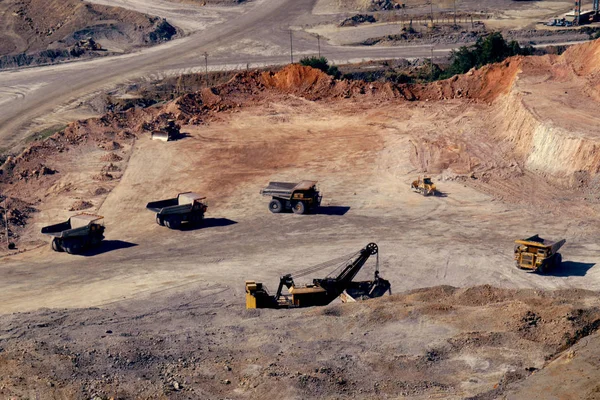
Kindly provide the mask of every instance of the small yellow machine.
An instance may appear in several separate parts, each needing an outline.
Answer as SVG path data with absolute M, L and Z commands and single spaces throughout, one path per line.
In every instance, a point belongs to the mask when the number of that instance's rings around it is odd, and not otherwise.
M 560 266 L 562 261 L 562 257 L 558 250 L 566 243 L 565 239 L 557 241 L 553 241 L 541 238 L 537 234 L 528 238 L 515 241 L 514 257 L 518 268 L 535 272 L 539 272 L 543 273 L 553 268 Z
M 416 192 L 422 194 L 423 196 L 436 195 L 436 187 L 431 180 L 431 177 L 425 176 L 421 179 L 421 177 L 411 183 L 411 189 Z

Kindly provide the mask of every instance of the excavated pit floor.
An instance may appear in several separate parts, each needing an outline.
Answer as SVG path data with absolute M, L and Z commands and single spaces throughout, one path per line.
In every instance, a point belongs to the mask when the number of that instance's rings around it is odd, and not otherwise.
M 563 152 L 557 168 L 551 158 L 540 164 L 534 135 L 543 135 L 560 150 L 565 137 L 548 128 L 542 113 L 522 102 L 528 91 L 542 97 L 557 90 L 550 78 L 547 92 L 526 73 L 508 79 L 510 85 L 483 101 L 445 98 L 444 86 L 432 86 L 432 93 L 440 88 L 439 100 L 410 102 L 363 97 L 312 101 L 286 90 L 216 115 L 208 125 L 183 125 L 184 138 L 174 142 L 153 142 L 145 135 L 121 141 L 123 147 L 110 150 L 124 159 L 117 163 L 121 178 L 107 183 L 94 178 L 107 151 L 89 144 L 46 161 L 62 174 L 49 189 L 33 179 L 24 188 L 44 198 L 23 236 L 23 248 L 40 244 L 39 227 L 69 216 L 66 207 L 102 186 L 113 188 L 108 195 L 93 198 L 94 210 L 106 217 L 107 241 L 99 250 L 84 257 L 53 253 L 47 245 L 2 259 L 3 290 L 0 294 L 0 313 L 22 312 L 1 317 L 0 358 L 27 377 L 30 387 L 83 398 L 98 393 L 160 393 L 159 398 L 185 398 L 181 385 L 198 395 L 242 398 L 283 393 L 290 398 L 395 396 L 461 398 L 483 393 L 490 398 L 538 368 L 567 345 L 596 329 L 597 295 L 581 289 L 600 290 L 597 235 L 599 196 L 593 187 L 573 185 L 568 176 L 579 167 L 581 148 L 589 155 L 597 139 L 584 130 L 585 143 Z M 304 311 L 244 311 L 243 280 L 252 279 L 276 288 L 279 276 L 358 250 L 371 241 L 379 244 L 381 275 L 390 281 L 394 292 L 439 285 L 463 287 L 486 284 L 501 288 L 534 289 L 513 296 L 485 286 L 480 296 L 465 303 L 433 292 L 428 300 L 404 295 L 357 305 L 334 306 Z M 272 180 L 290 180 L 317 179 L 324 196 L 323 208 L 315 215 L 270 214 L 258 190 Z M 156 224 L 145 203 L 189 190 L 206 194 L 210 202 L 204 229 L 174 232 Z M 512 256 L 513 240 L 536 233 L 551 238 L 567 238 L 561 267 L 547 275 L 530 274 L 515 268 Z M 410 191 L 410 181 L 425 170 L 431 172 L 442 195 L 424 198 Z M 0 393 L 27 394 L 23 384 L 8 371 Z M 597 123 L 592 106 L 574 115 L 577 122 Z M 102 357 L 88 349 L 116 332 L 121 336 L 100 349 Z M 56 358 L 61 371 L 49 376 L 45 358 Z M 546 289 L 564 289 L 556 303 L 549 304 Z M 576 67 L 567 78 L 577 85 L 586 79 Z M 478 74 L 491 81 L 507 65 Z M 292 86 L 292 75 L 282 75 L 273 80 Z M 374 265 L 368 264 L 358 278 L 369 278 Z M 416 313 L 409 312 L 418 302 L 427 303 Z M 47 311 L 43 308 L 78 308 L 82 310 Z M 29 364 L 41 368 L 39 373 L 26 372 Z M 121 372 L 103 373 L 109 364 Z M 561 330 L 535 328 L 560 324 Z M 236 371 L 232 378 L 223 373 L 228 367 Z M 528 168 L 538 161 L 539 171 Z M 472 341 L 493 347 L 483 349 Z M 138 378 L 142 383 L 121 382 Z

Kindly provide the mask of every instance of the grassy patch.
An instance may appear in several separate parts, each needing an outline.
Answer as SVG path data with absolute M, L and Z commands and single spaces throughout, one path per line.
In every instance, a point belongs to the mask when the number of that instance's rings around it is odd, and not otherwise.
M 42 141 L 56 133 L 61 131 L 67 127 L 67 125 L 55 125 L 35 133 L 30 136 L 26 139 L 26 143 L 31 143 L 35 141 Z

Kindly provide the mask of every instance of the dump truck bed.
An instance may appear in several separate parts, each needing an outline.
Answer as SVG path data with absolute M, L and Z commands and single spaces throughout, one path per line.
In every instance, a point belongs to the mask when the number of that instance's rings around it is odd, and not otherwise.
M 290 199 L 295 191 L 302 190 L 308 190 L 312 187 L 317 184 L 317 181 L 302 181 L 298 183 L 282 182 L 270 182 L 268 186 L 262 189 L 260 193 L 265 196 L 270 196 L 283 198 Z
M 530 246 L 540 248 L 547 248 L 552 249 L 553 254 L 564 245 L 566 241 L 565 239 L 560 240 L 556 241 L 556 240 L 545 239 L 540 237 L 537 234 L 528 238 L 514 241 L 519 245 Z
M 82 213 L 74 216 L 64 222 L 58 224 L 47 226 L 42 228 L 41 233 L 55 237 L 59 237 L 61 238 L 73 236 L 80 236 L 87 235 L 89 230 L 88 228 L 91 223 L 98 223 L 104 218 L 95 214 Z
M 162 200 L 148 203 L 146 207 L 148 209 L 154 212 L 159 212 L 163 209 L 169 207 L 177 206 L 178 204 L 178 197 L 164 200 Z
M 70 221 L 66 221 L 58 224 L 47 226 L 42 228 L 41 233 L 44 234 L 56 237 L 61 237 L 63 232 L 67 231 L 71 229 L 71 226 Z
M 189 192 L 180 193 L 176 198 L 167 199 L 148 203 L 146 208 L 161 215 L 174 214 L 184 214 L 189 212 L 193 209 L 195 202 L 206 199 L 197 193 Z

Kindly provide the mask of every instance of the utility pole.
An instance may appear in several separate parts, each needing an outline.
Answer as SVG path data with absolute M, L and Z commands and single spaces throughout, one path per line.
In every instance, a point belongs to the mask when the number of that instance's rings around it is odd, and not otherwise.
M 289 32 L 290 36 L 290 50 L 291 64 L 293 64 L 294 63 L 293 58 L 293 44 L 292 35 L 292 31 L 290 28 Z
M 430 15 L 432 26 L 433 24 L 433 19 L 434 21 L 433 14 L 433 0 L 430 0 Z
M 319 59 L 321 57 L 320 44 L 320 36 L 321 35 L 317 34 L 318 48 L 318 55 Z
M 9 226 L 8 213 L 7 198 L 5 198 L 4 201 L 4 213 L 5 219 L 6 237 L 6 241 L 7 249 L 9 246 Z
M 208 53 L 206 52 L 204 52 L 205 64 L 205 73 L 206 87 L 208 88 Z
M 431 49 L 431 56 L 430 61 L 431 73 L 431 77 L 430 79 L 433 83 L 434 77 L 433 58 L 433 51 L 434 47 L 432 44 Z
M 454 27 L 458 26 L 457 25 L 457 13 L 456 4 L 456 0 L 454 0 Z

